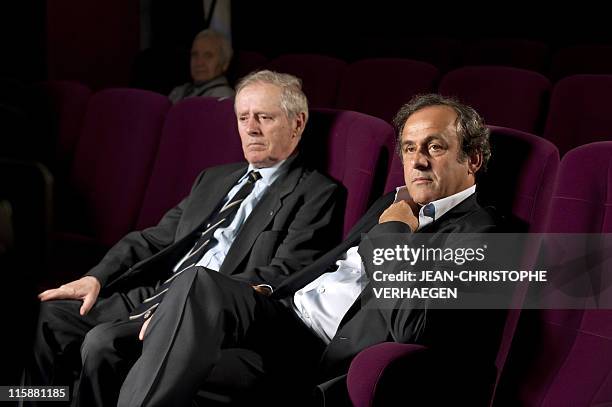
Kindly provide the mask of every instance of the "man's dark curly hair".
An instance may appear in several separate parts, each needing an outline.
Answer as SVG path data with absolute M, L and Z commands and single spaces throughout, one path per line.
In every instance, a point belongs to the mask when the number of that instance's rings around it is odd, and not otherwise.
M 397 132 L 396 150 L 401 158 L 401 139 L 403 130 L 406 122 L 411 115 L 424 108 L 432 106 L 447 106 L 453 109 L 457 115 L 456 126 L 457 133 L 461 147 L 458 159 L 461 162 L 465 161 L 467 157 L 478 151 L 482 153 L 483 160 L 481 170 L 486 170 L 486 166 L 491 156 L 491 150 L 489 140 L 489 130 L 485 125 L 484 121 L 480 115 L 471 107 L 461 103 L 455 99 L 442 96 L 438 94 L 415 95 L 408 103 L 403 105 L 393 119 L 393 123 Z

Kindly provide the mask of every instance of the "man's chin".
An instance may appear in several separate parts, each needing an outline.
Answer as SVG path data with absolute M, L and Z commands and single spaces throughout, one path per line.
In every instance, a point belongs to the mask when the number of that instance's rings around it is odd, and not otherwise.
M 413 198 L 414 202 L 418 204 L 419 206 L 423 206 L 428 204 L 438 199 L 440 199 L 439 198 L 432 195 L 428 195 L 424 196 L 417 196 Z
M 273 166 L 275 164 L 267 160 L 257 160 L 247 159 L 248 162 L 255 168 L 265 168 Z
M 413 201 L 419 205 L 423 206 L 429 203 L 438 199 L 436 194 L 430 193 L 434 191 L 429 191 L 422 188 L 412 188 L 411 187 L 412 191 L 409 190 L 411 196 Z
M 194 84 L 198 85 L 207 82 L 213 78 L 208 76 L 207 76 L 205 77 L 198 77 L 197 79 L 193 79 Z

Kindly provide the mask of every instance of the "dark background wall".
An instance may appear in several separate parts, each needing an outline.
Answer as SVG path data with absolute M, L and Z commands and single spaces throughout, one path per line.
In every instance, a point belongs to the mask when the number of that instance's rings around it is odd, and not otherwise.
M 454 3 L 403 1 L 388 2 L 280 1 L 234 1 L 232 5 L 233 42 L 236 49 L 260 51 L 270 57 L 289 52 L 318 52 L 351 60 L 401 49 L 402 43 L 421 37 L 445 37 L 463 40 L 493 37 L 517 37 L 546 41 L 552 48 L 575 43 L 611 43 L 612 32 L 603 3 L 582 2 L 541 4 L 537 2 L 496 1 L 481 4 L 467 1 Z M 132 65 L 139 51 L 139 0 L 27 0 L 16 2 L 5 2 L 1 16 L 0 48 L 2 53 L 0 76 L 32 81 L 44 79 L 77 79 L 95 88 L 128 85 Z M 189 47 L 193 35 L 203 28 L 201 0 L 151 0 L 152 45 L 156 47 L 165 46 Z
M 48 74 L 50 79 L 77 78 L 95 88 L 110 86 L 124 86 L 128 84 L 130 68 L 134 55 L 139 51 L 139 6 L 136 0 L 116 0 L 94 1 L 70 0 L 48 0 L 46 11 L 46 39 Z

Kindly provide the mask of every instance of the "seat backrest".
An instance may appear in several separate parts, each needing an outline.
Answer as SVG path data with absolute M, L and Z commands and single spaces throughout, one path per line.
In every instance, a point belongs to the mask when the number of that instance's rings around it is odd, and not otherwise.
M 347 64 L 343 61 L 339 59 L 327 56 L 314 54 L 287 54 L 278 57 L 270 61 L 266 64 L 266 68 L 275 71 L 283 73 L 288 73 L 296 76 L 302 80 L 304 92 L 308 98 L 309 106 L 313 107 L 334 108 L 337 92 L 341 78 Z
M 499 65 L 525 69 L 543 73 L 547 72 L 550 55 L 550 51 L 547 45 L 543 42 L 517 38 L 498 38 L 494 39 L 484 39 L 473 41 L 465 45 L 463 52 L 463 65 Z
M 609 104 L 609 99 L 612 92 L 612 75 L 575 75 L 560 80 L 553 88 L 544 136 L 555 144 L 559 149 L 562 155 L 573 148 L 590 142 L 612 140 L 612 116 Z
M 203 169 L 217 165 L 240 161 L 244 159 L 233 106 L 233 99 L 218 100 L 215 98 L 201 97 L 182 100 L 169 110 L 164 124 L 158 152 L 137 222 L 137 230 L 156 224 L 167 211 L 187 196 L 196 177 Z
M 170 105 L 166 96 L 143 90 L 129 89 L 107 89 L 93 95 L 88 105 L 72 168 L 71 177 L 72 185 L 79 199 L 79 205 L 94 237 L 103 245 L 111 245 L 134 228 L 154 162 L 166 113 Z
M 363 60 L 350 64 L 344 73 L 338 95 L 336 107 L 340 109 L 353 110 L 375 116 L 390 122 L 400 107 L 416 94 L 428 93 L 434 90 L 439 73 L 438 69 L 432 65 L 427 63 L 408 59 L 389 58 Z
M 444 95 L 456 97 L 462 102 L 472 106 L 477 110 L 488 124 L 512 128 L 534 134 L 538 134 L 542 124 L 551 85 L 547 78 L 536 72 L 516 68 L 496 66 L 471 66 L 457 69 L 446 74 L 442 79 L 438 88 L 439 92 Z
M 302 150 L 308 162 L 344 185 L 348 193 L 344 221 L 344 231 L 345 235 L 358 219 L 365 213 L 372 198 L 380 192 L 384 183 L 383 175 L 387 172 L 394 136 L 394 130 L 389 124 L 380 119 L 357 112 L 328 109 L 313 109 L 302 142 Z
M 609 405 L 612 401 L 612 310 L 568 310 L 550 309 L 525 312 L 521 320 L 501 384 L 496 405 L 503 406 L 597 406 Z M 550 208 L 550 220 L 547 230 L 552 233 L 612 233 L 612 142 L 599 142 L 582 146 L 572 150 L 563 157 Z M 609 275 L 600 277 L 609 279 Z
M 580 45 L 575 45 L 562 48 L 556 52 L 552 59 L 550 73 L 549 77 L 555 81 L 571 75 L 580 74 L 612 74 L 612 46 L 608 45 L 592 44 L 584 44 Z

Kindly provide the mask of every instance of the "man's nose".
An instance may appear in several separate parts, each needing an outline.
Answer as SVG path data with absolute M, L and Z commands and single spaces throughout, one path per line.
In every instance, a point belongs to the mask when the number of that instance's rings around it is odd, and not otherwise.
M 206 57 L 199 55 L 195 55 L 192 57 L 192 61 L 196 64 L 202 64 L 206 62 Z
M 426 154 L 420 150 L 418 150 L 412 157 L 411 163 L 413 168 L 420 169 L 428 168 L 429 164 L 429 162 L 428 158 Z
M 246 129 L 249 135 L 250 134 L 255 134 L 255 135 L 260 133 L 260 128 L 258 120 L 253 116 L 250 116 L 248 120 Z

